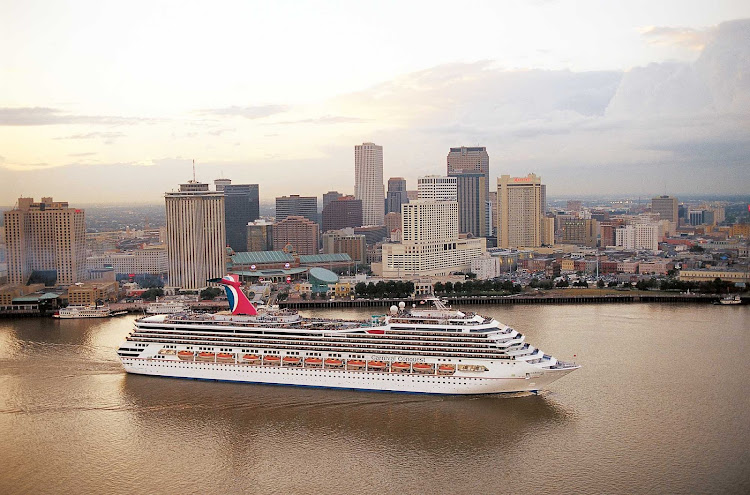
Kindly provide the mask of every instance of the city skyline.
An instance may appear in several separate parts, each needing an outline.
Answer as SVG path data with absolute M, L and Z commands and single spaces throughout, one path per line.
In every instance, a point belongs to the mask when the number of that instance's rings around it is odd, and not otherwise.
M 540 174 L 551 187 L 550 195 L 657 194 L 742 193 L 750 150 L 750 87 L 748 81 L 750 6 L 745 2 L 625 2 L 581 5 L 577 10 L 555 1 L 472 4 L 467 23 L 457 23 L 451 4 L 383 4 L 376 9 L 328 4 L 229 4 L 209 11 L 191 3 L 177 13 L 162 4 L 135 4 L 127 11 L 107 2 L 60 3 L 39 8 L 32 2 L 1 8 L 15 22 L 7 27 L 0 76 L 0 204 L 9 204 L 18 196 L 64 195 L 81 203 L 133 202 L 157 203 L 164 191 L 191 177 L 190 160 L 197 161 L 198 179 L 207 184 L 220 177 L 231 177 L 238 183 L 261 183 L 261 201 L 292 192 L 317 196 L 330 189 L 352 194 L 352 145 L 372 141 L 384 147 L 383 177 L 403 176 L 412 185 L 419 176 L 442 173 L 449 147 L 484 145 L 493 157 L 489 176 Z M 272 36 L 282 19 L 291 37 Z M 419 17 L 418 27 L 403 23 Z M 376 37 L 380 30 L 397 34 Z

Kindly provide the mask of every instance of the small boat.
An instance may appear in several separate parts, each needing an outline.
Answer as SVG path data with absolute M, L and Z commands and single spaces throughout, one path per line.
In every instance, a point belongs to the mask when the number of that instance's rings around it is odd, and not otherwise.
M 394 362 L 391 366 L 392 371 L 401 373 L 410 372 L 411 368 L 411 364 L 406 362 Z
M 451 375 L 455 373 L 455 365 L 453 365 L 443 364 L 438 367 L 438 374 L 443 375 Z
M 413 366 L 413 370 L 415 373 L 428 374 L 432 374 L 434 371 L 434 367 L 432 364 L 422 363 L 414 363 Z
M 721 300 L 720 298 L 719 304 L 724 305 L 738 305 L 742 303 L 742 302 L 741 298 L 739 294 L 734 294 L 736 295 L 730 295 L 724 296 Z
M 221 353 L 217 354 L 217 362 L 234 362 L 234 355 L 230 353 Z
M 306 367 L 317 368 L 322 367 L 323 361 L 322 359 L 314 357 L 309 357 L 304 359 L 304 364 Z
M 53 314 L 53 318 L 67 319 L 90 318 L 100 318 L 113 316 L 109 306 L 68 306 L 57 311 Z
M 184 360 L 192 360 L 194 357 L 194 352 L 190 351 L 182 350 L 183 351 L 178 351 L 177 355 L 179 359 Z
M 211 362 L 215 361 L 215 353 L 209 352 L 199 352 L 197 356 L 196 360 L 207 362 Z
M 331 368 L 341 368 L 343 365 L 343 361 L 339 359 L 330 358 L 326 359 L 325 359 L 324 363 L 326 367 Z
M 303 360 L 299 357 L 293 356 L 284 356 L 282 362 L 283 360 L 284 365 L 289 366 L 300 366 Z
M 354 359 L 356 360 L 348 360 L 347 363 L 347 369 L 354 370 L 359 370 L 365 367 L 366 366 L 366 362 L 362 360 L 358 360 Z
M 260 356 L 253 354 L 246 354 L 242 356 L 243 361 L 249 364 L 258 364 L 260 361 Z
M 369 370 L 380 371 L 387 369 L 387 365 L 385 362 L 381 361 L 370 361 L 367 363 L 367 367 Z
M 263 356 L 263 364 L 276 366 L 280 365 L 281 359 L 279 356 L 273 355 L 267 355 Z

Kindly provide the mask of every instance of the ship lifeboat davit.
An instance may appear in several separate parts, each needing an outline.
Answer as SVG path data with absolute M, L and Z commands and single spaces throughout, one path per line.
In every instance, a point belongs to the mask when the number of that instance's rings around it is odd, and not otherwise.
M 284 365 L 289 366 L 300 366 L 302 361 L 301 358 L 293 356 L 284 356 L 282 362 L 283 360 Z
M 319 358 L 313 357 L 309 357 L 304 359 L 304 363 L 306 367 L 317 368 L 321 367 L 323 363 L 323 360 Z
M 451 375 L 455 373 L 455 365 L 453 365 L 443 364 L 438 367 L 438 374 L 445 375 Z
M 326 359 L 325 359 L 324 363 L 326 367 L 331 368 L 341 368 L 343 365 L 343 361 L 339 359 L 330 358 Z
M 413 366 L 413 370 L 415 373 L 428 374 L 432 374 L 434 371 L 434 367 L 432 364 L 422 363 L 414 363 Z
M 370 361 L 366 364 L 369 370 L 377 371 L 381 371 L 386 369 L 387 368 L 387 364 L 385 362 L 381 361 Z
M 184 351 L 178 351 L 177 355 L 180 360 L 192 360 L 194 356 L 194 352 L 190 351 L 182 350 Z
M 391 368 L 394 372 L 407 373 L 411 370 L 411 364 L 406 362 L 394 362 L 391 366 Z
M 358 360 L 354 359 L 356 360 L 348 360 L 347 363 L 347 369 L 352 370 L 359 370 L 365 367 L 366 363 L 366 362 L 362 360 Z
M 260 356 L 253 354 L 246 354 L 242 356 L 243 361 L 249 364 L 256 364 L 260 362 Z
M 230 353 L 221 353 L 217 354 L 217 361 L 222 362 L 233 362 L 234 360 L 234 355 Z
M 201 361 L 212 362 L 215 360 L 215 353 L 209 352 L 199 352 L 197 356 L 197 360 Z
M 267 365 L 271 365 L 276 366 L 280 365 L 281 359 L 279 356 L 274 355 L 265 355 L 267 356 L 263 356 L 263 363 Z

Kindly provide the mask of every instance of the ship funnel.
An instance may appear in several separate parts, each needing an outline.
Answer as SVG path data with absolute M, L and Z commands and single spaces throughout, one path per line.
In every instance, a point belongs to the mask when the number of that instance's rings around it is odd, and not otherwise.
M 257 315 L 257 311 L 253 304 L 247 298 L 240 288 L 241 284 L 237 275 L 233 274 L 229 274 L 219 279 L 211 279 L 208 281 L 223 284 L 231 310 L 233 315 L 246 315 L 253 316 Z

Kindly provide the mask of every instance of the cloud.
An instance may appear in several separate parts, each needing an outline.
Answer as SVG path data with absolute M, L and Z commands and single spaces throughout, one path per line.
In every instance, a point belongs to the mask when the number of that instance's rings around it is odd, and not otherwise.
M 44 107 L 0 107 L 0 126 L 30 126 L 76 124 L 115 125 L 129 125 L 146 122 L 152 122 L 156 119 L 145 118 L 114 116 L 93 116 L 69 114 L 59 109 Z
M 97 139 L 104 139 L 111 140 L 117 138 L 124 137 L 126 134 L 119 132 L 92 132 L 88 133 L 84 133 L 67 136 L 58 137 L 53 139 L 60 140 L 74 140 Z
M 275 124 L 283 125 L 302 124 L 319 124 L 323 125 L 340 124 L 349 124 L 353 123 L 356 124 L 372 122 L 372 119 L 368 119 L 355 117 L 329 115 L 320 117 L 288 121 L 276 122 Z
M 285 105 L 261 105 L 257 106 L 233 106 L 221 108 L 201 110 L 197 112 L 202 115 L 227 116 L 238 116 L 250 119 L 261 119 L 276 114 L 286 112 L 289 107 Z
M 75 157 L 84 157 L 97 155 L 97 153 L 95 152 L 82 152 L 80 153 L 74 153 L 68 154 L 68 156 Z
M 685 27 L 649 26 L 640 30 L 641 34 L 648 44 L 654 45 L 677 46 L 693 50 L 698 51 L 703 49 L 710 36 L 708 30 L 701 30 Z

